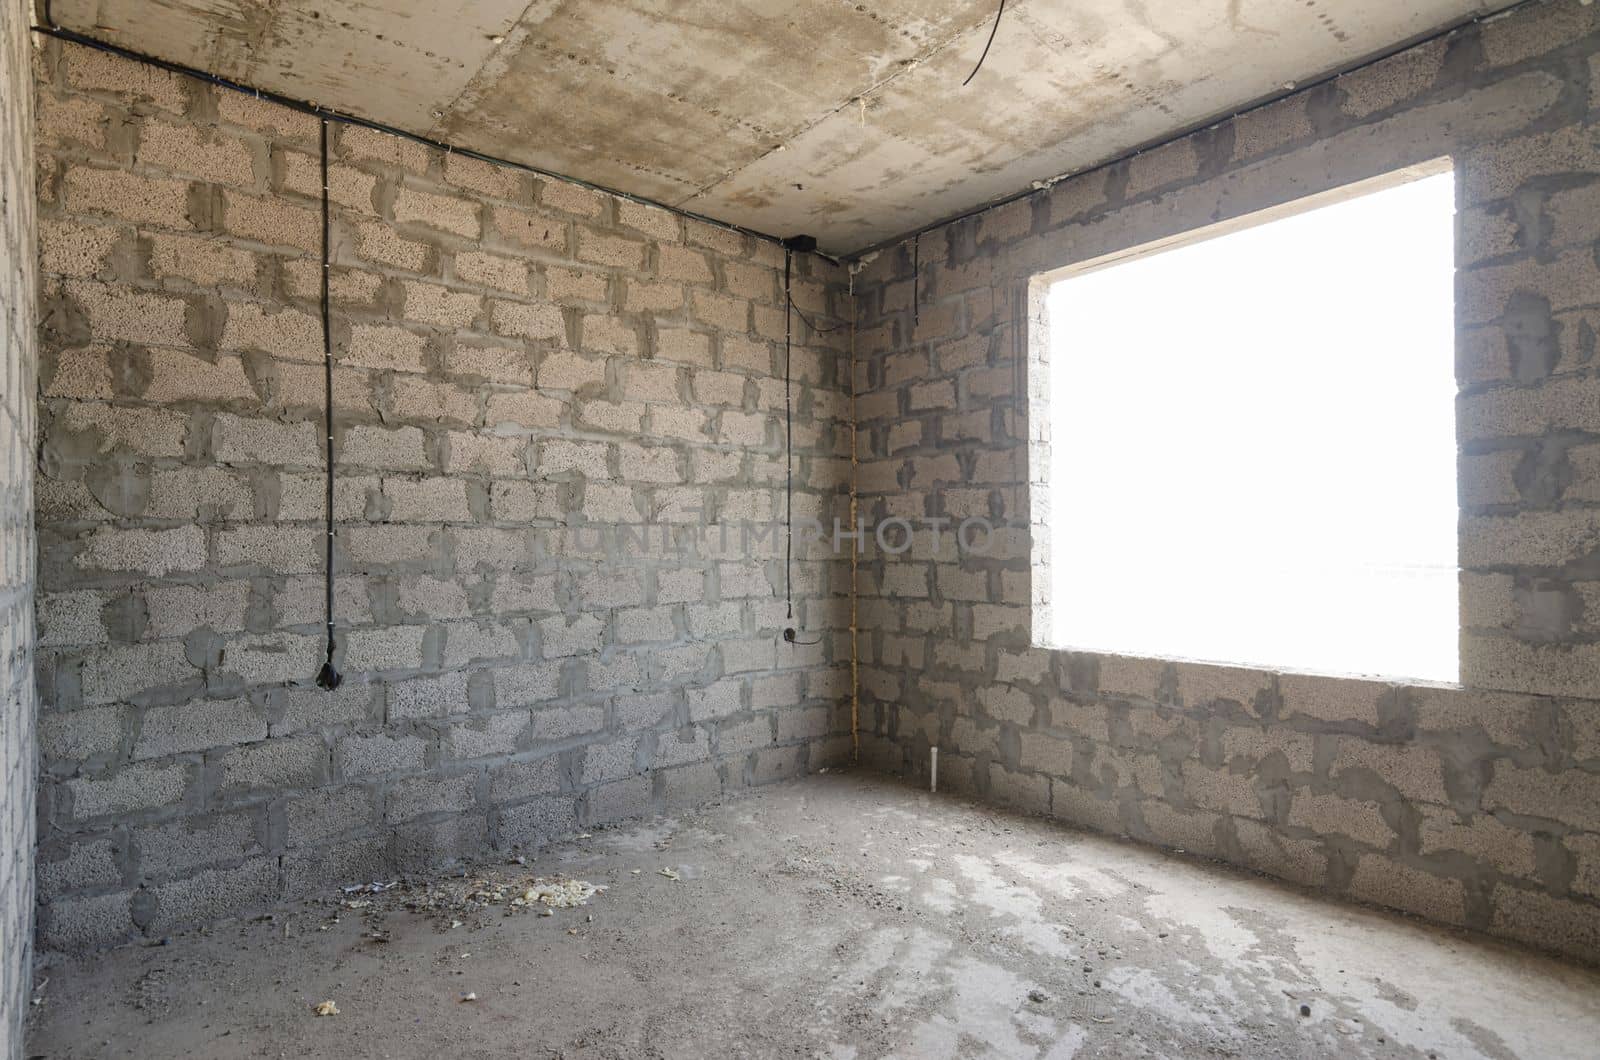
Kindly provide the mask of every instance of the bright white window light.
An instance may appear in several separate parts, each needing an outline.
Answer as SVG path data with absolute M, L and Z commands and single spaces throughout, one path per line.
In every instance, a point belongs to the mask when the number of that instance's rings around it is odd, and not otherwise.
M 1453 352 L 1453 177 L 1447 171 L 1182 246 L 1071 274 L 1048 287 L 1050 476 L 1049 643 L 1057 647 L 1318 672 L 1453 682 L 1458 679 L 1457 529 Z

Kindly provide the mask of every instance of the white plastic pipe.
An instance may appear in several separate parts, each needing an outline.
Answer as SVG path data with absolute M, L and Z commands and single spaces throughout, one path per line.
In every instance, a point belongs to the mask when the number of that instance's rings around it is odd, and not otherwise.
M 931 750 L 930 783 L 930 792 L 936 793 L 937 789 L 938 763 L 938 749 L 935 745 Z

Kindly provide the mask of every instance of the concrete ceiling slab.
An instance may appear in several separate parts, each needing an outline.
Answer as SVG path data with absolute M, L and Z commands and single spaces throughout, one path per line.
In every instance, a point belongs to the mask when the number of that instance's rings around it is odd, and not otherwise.
M 1009 0 L 982 71 L 963 88 L 992 28 L 998 0 L 360 0 L 55 0 L 53 18 L 65 28 L 276 92 L 312 101 L 485 153 L 639 195 L 774 235 L 811 232 L 830 253 L 849 253 L 1067 172 L 1079 171 L 1281 91 L 1285 84 L 1334 72 L 1478 14 L 1509 6 L 1508 0 L 1199 0 Z

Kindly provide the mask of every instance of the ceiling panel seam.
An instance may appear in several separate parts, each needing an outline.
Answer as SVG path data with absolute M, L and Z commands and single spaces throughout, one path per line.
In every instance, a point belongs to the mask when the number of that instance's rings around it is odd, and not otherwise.
M 786 138 L 785 142 L 770 149 L 748 162 L 728 170 L 680 201 L 686 203 L 702 197 L 777 153 L 785 150 L 788 144 L 803 137 L 853 105 L 864 104 L 868 97 L 887 87 L 899 78 L 934 58 L 970 34 L 988 25 L 991 14 L 983 21 L 964 27 L 919 55 L 900 61 L 897 69 L 869 85 L 803 126 Z
M 32 32 L 102 51 L 173 73 L 189 77 L 300 112 L 401 137 L 450 154 L 456 154 L 524 172 L 546 179 L 565 182 L 628 201 L 661 209 L 685 218 L 782 246 L 784 238 L 762 231 L 700 214 L 680 206 L 455 145 L 418 133 L 217 75 L 185 64 L 163 59 L 81 33 L 54 23 L 47 3 L 43 12 L 48 24 L 29 26 Z M 839 257 L 818 250 L 811 253 L 836 263 L 840 261 Z
M 495 45 L 485 57 L 483 61 L 449 102 L 436 110 L 434 114 L 434 124 L 430 129 L 430 136 L 442 130 L 446 122 L 462 99 L 471 90 L 477 79 L 507 45 L 516 29 L 522 26 L 529 13 L 540 0 L 529 0 L 504 34 L 498 35 L 498 39 L 492 37 L 491 42 Z

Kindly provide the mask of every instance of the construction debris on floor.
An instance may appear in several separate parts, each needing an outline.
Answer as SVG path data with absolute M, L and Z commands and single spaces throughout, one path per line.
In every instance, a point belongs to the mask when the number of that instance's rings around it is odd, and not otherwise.
M 540 1056 L 943 1057 L 1193 1056 L 1558 1057 L 1587 1055 L 1600 1032 L 1600 973 L 1387 913 L 1341 904 L 1218 866 L 858 775 L 808 777 L 687 816 L 578 836 L 521 863 L 482 865 L 442 877 L 370 881 L 275 914 L 82 958 L 53 957 L 33 1020 L 29 1054 L 46 1057 Z

